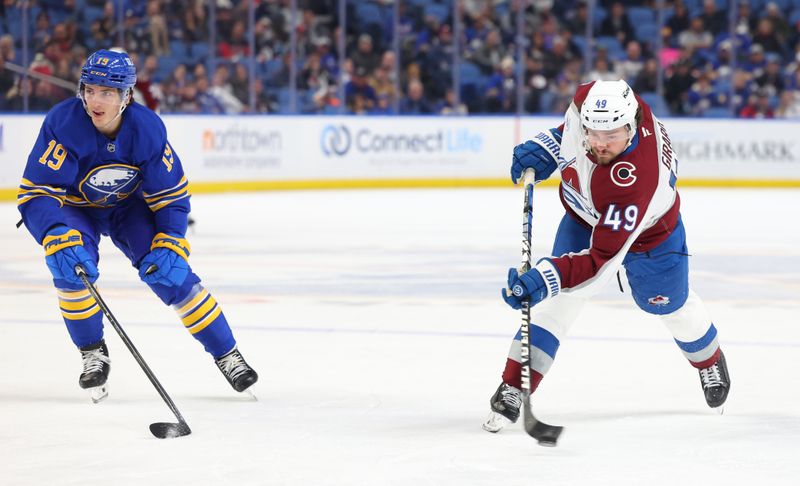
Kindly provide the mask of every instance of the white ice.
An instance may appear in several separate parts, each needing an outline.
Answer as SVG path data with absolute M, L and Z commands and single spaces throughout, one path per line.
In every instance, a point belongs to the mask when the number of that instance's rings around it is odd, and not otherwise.
M 567 427 L 557 448 L 541 448 L 517 424 L 495 435 L 480 430 L 520 317 L 499 299 L 507 268 L 518 263 L 522 194 L 520 189 L 284 192 L 228 195 L 198 195 L 193 198 L 192 265 L 224 308 L 246 358 L 260 372 L 256 401 L 232 391 L 212 362 L 176 318 L 140 281 L 124 257 L 107 240 L 101 245 L 100 292 L 194 430 L 189 437 L 161 441 L 148 434 L 150 422 L 175 420 L 109 324 L 105 329 L 113 363 L 109 399 L 95 406 L 77 383 L 81 360 L 63 325 L 42 253 L 25 229 L 12 229 L 18 217 L 14 204 L 0 203 L 0 485 L 96 484 L 123 485 L 593 485 L 794 485 L 800 475 L 800 257 L 799 190 L 682 190 L 694 288 L 703 297 L 717 327 L 733 381 L 725 415 L 719 416 L 704 403 L 696 370 L 690 367 L 658 320 L 635 309 L 627 288 L 623 294 L 613 285 L 591 302 L 562 344 L 557 361 L 533 398 L 534 411 L 542 420 Z M 534 253 L 547 256 L 562 211 L 554 189 L 536 189 Z

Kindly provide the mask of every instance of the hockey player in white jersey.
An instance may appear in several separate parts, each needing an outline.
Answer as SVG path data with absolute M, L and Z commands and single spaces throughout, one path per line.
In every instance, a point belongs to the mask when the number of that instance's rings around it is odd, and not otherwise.
M 541 259 L 531 270 L 522 274 L 511 268 L 508 275 L 508 292 L 503 288 L 503 297 L 512 308 L 519 309 L 524 299 L 533 306 L 530 330 L 531 393 L 535 390 L 553 363 L 560 344 L 588 298 L 610 281 L 620 268 L 624 267 L 636 305 L 646 312 L 660 317 L 689 363 L 698 370 L 707 405 L 721 412 L 731 386 L 725 360 L 717 339 L 717 331 L 698 296 L 690 289 L 688 281 L 688 255 L 684 228 L 680 214 L 680 200 L 676 187 L 678 163 L 666 128 L 624 81 L 596 81 L 579 87 L 565 115 L 564 123 L 514 148 L 511 175 L 515 184 L 526 168 L 534 168 L 537 182 L 546 179 L 558 168 L 561 174 L 560 197 L 566 210 L 557 232 L 551 257 Z M 495 432 L 519 417 L 521 400 L 521 369 L 520 336 L 519 332 L 512 342 L 500 385 L 490 400 L 491 413 L 483 426 L 486 431 Z

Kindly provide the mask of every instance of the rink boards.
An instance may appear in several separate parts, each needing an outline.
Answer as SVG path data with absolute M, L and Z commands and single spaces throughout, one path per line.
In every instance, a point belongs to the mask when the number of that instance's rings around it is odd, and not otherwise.
M 178 154 L 191 181 L 193 193 L 244 190 L 292 189 L 507 186 L 510 154 L 513 146 L 560 122 L 558 117 L 449 117 L 315 116 L 212 116 L 164 115 L 170 142 Z M 666 124 L 678 160 L 681 185 L 711 187 L 800 187 L 800 149 L 796 137 L 800 124 L 792 121 L 769 120 L 667 119 Z M 1 115 L 0 120 L 0 199 L 11 200 L 16 197 L 16 188 L 43 119 L 43 115 Z

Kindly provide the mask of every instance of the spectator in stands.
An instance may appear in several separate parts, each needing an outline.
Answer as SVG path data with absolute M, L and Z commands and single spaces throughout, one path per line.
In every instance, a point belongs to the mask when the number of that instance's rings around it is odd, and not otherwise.
M 639 93 L 656 92 L 658 83 L 657 79 L 659 75 L 657 61 L 651 58 L 644 62 L 643 68 L 636 77 L 632 85 L 631 85 L 635 92 Z
M 723 32 L 728 32 L 728 22 L 726 12 L 717 8 L 716 0 L 703 0 L 703 10 L 700 16 L 706 29 L 714 36 L 716 36 Z
M 230 68 L 225 64 L 221 64 L 216 69 L 213 75 L 211 85 L 208 92 L 222 104 L 224 113 L 229 114 L 235 114 L 243 112 L 246 105 L 234 95 L 232 86 L 230 80 Z
M 714 76 L 719 79 L 725 79 L 729 80 L 732 73 L 731 61 L 733 56 L 732 51 L 732 43 L 730 39 L 726 39 L 718 44 L 715 58 L 710 62 L 710 66 L 714 71 Z
M 774 110 L 770 107 L 770 99 L 768 93 L 763 90 L 758 90 L 748 98 L 747 104 L 743 107 L 739 113 L 739 116 L 743 118 L 774 118 L 775 116 Z
M 249 43 L 246 37 L 246 26 L 243 20 L 237 20 L 232 24 L 230 39 L 225 39 L 219 44 L 218 51 L 221 58 L 236 61 L 249 56 Z
M 734 113 L 738 114 L 744 106 L 752 93 L 754 85 L 751 74 L 742 70 L 736 70 L 733 75 L 733 89 L 732 87 L 733 93 L 730 102 L 733 108 Z
M 739 0 L 736 15 L 736 23 L 737 29 L 743 29 L 746 34 L 749 34 L 756 31 L 757 18 L 752 13 L 749 0 Z
M 800 119 L 800 92 L 793 90 L 787 90 L 781 93 L 779 104 L 775 111 L 775 117 L 779 118 Z
M 35 25 L 32 39 L 32 43 L 35 51 L 41 51 L 50 39 L 52 34 L 51 30 L 50 17 L 46 10 L 42 10 L 36 17 Z
M 675 3 L 673 15 L 669 17 L 666 23 L 666 29 L 669 35 L 672 40 L 671 45 L 675 46 L 678 45 L 678 38 L 679 34 L 689 29 L 690 23 L 690 18 L 688 10 L 683 1 L 679 0 Z
M 393 82 L 396 80 L 398 75 L 397 58 L 394 52 L 390 50 L 386 50 L 383 54 L 381 58 L 380 67 L 385 70 L 386 70 L 388 78 Z
M 593 63 L 593 70 L 588 73 L 584 76 L 584 82 L 589 82 L 593 80 L 613 81 L 621 78 L 618 73 L 610 69 L 608 60 L 599 56 Z
M 701 73 L 687 94 L 687 100 L 690 114 L 694 116 L 701 116 L 710 108 L 715 108 L 727 106 L 727 97 L 726 93 L 720 93 L 714 89 L 710 77 L 710 73 L 706 71 Z
M 502 42 L 501 32 L 497 29 L 490 29 L 487 34 L 485 40 L 476 39 L 471 46 L 475 49 L 471 54 L 466 56 L 466 59 L 476 64 L 485 75 L 491 75 L 506 53 L 506 47 Z
M 420 61 L 424 76 L 426 91 L 429 97 L 433 99 L 441 99 L 445 96 L 446 89 L 452 85 L 453 59 L 454 48 L 452 40 L 452 36 L 451 27 L 447 24 L 442 24 L 439 29 L 437 36 L 431 39 L 426 52 L 420 54 L 421 57 Z
M 585 34 L 588 21 L 588 6 L 584 0 L 579 0 L 575 6 L 574 10 L 567 14 L 565 25 L 566 30 L 573 32 L 575 35 L 584 36 Z
M 526 59 L 527 64 L 525 77 L 528 81 L 528 87 L 524 102 L 524 110 L 529 113 L 548 113 L 550 108 L 547 104 L 547 99 L 543 104 L 543 98 L 547 97 L 548 82 L 544 72 L 543 57 L 541 53 L 535 52 Z
M 628 42 L 626 49 L 626 57 L 616 62 L 616 71 L 618 75 L 618 79 L 623 79 L 630 84 L 634 83 L 644 66 L 644 60 L 640 43 L 634 39 Z
M 708 49 L 712 46 L 713 38 L 712 34 L 706 30 L 703 21 L 702 17 L 695 17 L 690 20 L 690 28 L 678 34 L 678 45 L 683 48 L 692 51 Z
M 7 95 L 7 106 L 12 111 L 24 111 L 24 97 L 28 94 L 28 108 L 29 112 L 46 113 L 57 101 L 52 95 L 49 83 L 36 80 L 30 77 L 19 77 L 16 84 Z
M 7 108 L 7 97 L 9 93 L 14 87 L 16 83 L 16 75 L 11 71 L 5 68 L 5 60 L 2 52 L 0 52 L 0 111 L 5 111 Z
M 272 27 L 272 20 L 268 17 L 261 17 L 255 24 L 255 44 L 256 58 L 257 62 L 262 63 L 269 61 L 277 57 L 277 53 L 282 49 L 280 41 L 275 37 L 275 33 Z
M 153 55 L 144 57 L 144 61 L 137 53 L 130 53 L 129 56 L 136 67 L 137 74 L 136 83 L 134 86 L 134 100 L 154 111 L 158 111 L 160 94 L 160 88 L 153 83 L 152 79 L 157 69 L 157 57 Z
M 565 42 L 558 36 L 552 39 L 551 48 L 543 53 L 543 64 L 545 75 L 548 79 L 552 79 L 561 74 L 568 62 L 575 58 L 568 48 Z
M 753 43 L 761 46 L 764 52 L 777 54 L 782 56 L 784 53 L 784 39 L 774 30 L 773 21 L 769 18 L 763 18 L 758 21 L 756 30 L 752 37 Z
M 151 50 L 150 53 L 157 55 L 166 55 L 170 53 L 167 25 L 166 19 L 163 14 L 161 8 L 161 3 L 157 0 L 149 0 L 146 9 L 146 17 L 149 24 L 149 29 Z
M 750 73 L 755 78 L 756 78 L 762 75 L 766 66 L 766 59 L 763 48 L 760 44 L 756 43 L 750 47 L 747 59 L 741 63 L 742 69 Z
M 362 68 L 366 73 L 370 73 L 376 68 L 380 61 L 380 56 L 374 49 L 372 35 L 363 32 L 358 38 L 356 50 L 351 57 L 355 69 Z
M 686 107 L 687 97 L 688 91 L 695 82 L 695 76 L 691 69 L 691 62 L 687 59 L 682 59 L 675 63 L 667 69 L 666 77 L 664 85 L 665 98 L 671 113 L 677 115 L 684 115 L 688 114 Z
M 332 80 L 337 79 L 339 69 L 338 66 L 338 58 L 332 50 L 331 47 L 331 40 L 326 38 L 320 38 L 315 44 L 315 54 L 319 57 L 321 66 L 326 72 L 328 79 Z
M 515 62 L 510 56 L 506 56 L 500 63 L 499 67 L 495 73 L 491 76 L 485 88 L 484 94 L 485 106 L 487 112 L 494 113 L 509 113 L 516 110 L 516 79 L 514 70 Z
M 368 76 L 369 74 L 364 66 L 354 66 L 351 78 L 344 88 L 346 104 L 351 113 L 359 113 L 359 110 L 366 112 L 370 111 L 375 107 L 377 100 L 377 96 L 374 89 L 368 84 Z
M 198 112 L 206 114 L 222 114 L 226 113 L 226 108 L 219 99 L 210 92 L 208 79 L 204 76 L 199 78 L 195 79 L 196 94 L 198 106 Z
M 368 81 L 375 93 L 378 100 L 385 99 L 385 104 L 391 107 L 397 96 L 394 82 L 390 78 L 388 70 L 382 66 L 377 67 Z
M 562 74 L 555 81 L 551 86 L 552 100 L 548 110 L 544 113 L 565 113 L 573 98 L 577 84 L 571 81 L 567 76 Z
M 401 100 L 400 109 L 400 113 L 408 115 L 432 114 L 433 110 L 424 96 L 424 85 L 418 80 L 414 79 L 408 82 L 407 95 Z
M 766 12 L 764 19 L 769 21 L 771 25 L 771 29 L 782 44 L 780 47 L 782 50 L 785 46 L 785 42 L 791 37 L 792 32 L 792 28 L 789 24 L 787 17 L 777 4 L 773 1 L 766 3 Z M 767 45 L 763 44 L 767 52 L 771 52 Z M 792 4 L 798 6 L 797 2 Z M 758 32 L 758 26 L 755 31 Z M 761 23 L 760 20 L 757 25 Z
M 177 112 L 182 101 L 182 91 L 189 83 L 187 72 L 186 64 L 179 64 L 175 69 L 162 84 L 162 92 L 161 107 L 164 112 Z
M 611 6 L 608 16 L 602 21 L 598 34 L 601 36 L 615 37 L 621 45 L 626 45 L 628 41 L 634 38 L 634 33 L 628 17 L 625 11 L 625 8 L 621 2 L 615 1 Z
M 731 39 L 726 12 L 716 7 L 714 0 L 702 0 L 703 7 L 692 20 L 683 0 L 674 0 L 664 31 L 667 41 L 658 56 L 664 67 L 664 94 L 674 115 L 684 114 L 689 105 L 687 96 L 696 76 L 689 65 L 668 66 L 677 59 L 690 59 L 698 71 L 714 70 L 707 73 L 716 91 L 735 94 L 731 100 L 740 112 L 749 96 L 751 83 L 770 90 L 773 106 L 779 96 L 783 105 L 790 106 L 783 92 L 794 89 L 798 61 L 786 64 L 783 74 L 775 73 L 770 54 L 784 55 L 786 61 L 800 51 L 800 25 L 788 25 L 790 1 L 767 1 L 763 11 L 750 7 L 748 0 L 737 2 L 735 34 Z M 86 47 L 118 38 L 119 30 L 124 29 L 126 47 L 142 56 L 166 53 L 169 39 L 181 40 L 187 44 L 208 41 L 208 2 L 197 0 L 129 0 L 125 5 L 125 22 L 117 26 L 116 0 L 84 0 L 80 3 L 103 9 L 103 16 L 91 24 L 75 7 L 75 0 L 37 2 L 30 43 L 29 67 L 70 80 L 87 55 Z M 330 99 L 326 92 L 338 93 L 339 65 L 336 43 L 339 21 L 331 14 L 331 0 L 310 0 L 299 3 L 302 15 L 295 26 L 290 25 L 290 6 L 287 0 L 269 0 L 256 4 L 256 53 L 261 64 L 274 59 L 282 59 L 264 80 L 272 89 L 255 98 L 257 107 L 274 111 L 278 89 L 288 88 L 289 30 L 296 28 L 299 60 L 304 69 L 298 75 L 298 84 L 319 93 L 319 99 Z M 372 34 L 372 52 L 363 63 L 359 42 L 347 51 L 354 63 L 368 68 L 376 85 L 392 86 L 399 75 L 401 85 L 410 88 L 411 80 L 422 81 L 425 100 L 437 109 L 447 104 L 447 90 L 452 89 L 452 23 L 424 13 L 426 8 L 418 2 L 402 2 L 400 23 L 401 63 L 397 63 L 393 51 L 380 48 L 392 39 L 392 17 L 386 14 L 383 32 Z M 546 110 L 561 102 L 559 85 L 570 85 L 585 76 L 580 59 L 583 53 L 570 39 L 572 35 L 583 36 L 590 16 L 585 0 L 528 2 L 523 14 L 527 34 L 525 110 Z M 505 55 L 514 55 L 517 12 L 517 2 L 470 0 L 463 8 L 462 59 L 481 60 L 485 76 L 491 76 Z M 210 53 L 237 59 L 248 54 L 246 30 L 247 2 L 218 0 L 216 4 L 216 46 Z M 643 92 L 655 90 L 655 74 L 641 65 L 649 65 L 647 49 L 639 44 L 638 55 L 632 54 L 638 41 L 625 43 L 626 58 L 612 60 L 603 49 L 594 54 L 609 64 L 609 71 L 628 80 Z M 653 1 L 605 0 L 596 4 L 608 7 L 608 17 L 595 35 L 607 35 L 624 40 L 631 39 L 634 33 L 623 5 L 652 5 Z M 164 110 L 175 110 L 181 105 L 194 109 L 184 98 L 184 87 L 197 81 L 180 81 L 182 74 L 162 82 Z M 359 101 L 361 111 L 384 112 L 394 101 L 389 93 L 376 93 L 377 104 L 367 110 L 368 100 Z M 61 87 L 40 88 L 16 86 L 16 96 L 27 90 L 33 97 L 37 91 L 59 99 L 65 95 Z M 249 83 L 228 81 L 234 88 L 234 97 L 245 106 L 249 103 Z M 14 52 L 20 41 L 12 38 L 2 62 L 22 63 Z M 492 101 L 485 106 L 465 98 L 472 111 L 499 109 Z M 14 88 L 15 74 L 2 70 L 8 90 Z M 180 58 L 176 61 L 202 66 L 206 58 Z M 350 8 L 347 26 L 363 28 Z M 339 110 L 334 99 L 321 104 L 329 112 Z M 738 72 L 731 74 L 733 54 L 739 53 Z M 5 0 L 4 11 L 20 8 L 15 1 Z M 34 54 L 43 54 L 46 62 L 34 61 Z M 684 49 L 672 53 L 673 41 Z M 350 80 L 347 70 L 341 78 Z M 552 93 L 541 86 L 552 86 Z
M 234 67 L 232 77 L 230 77 L 229 82 L 231 90 L 230 91 L 241 104 L 248 105 L 250 96 L 249 92 L 250 78 L 249 72 L 247 66 L 241 63 L 237 63 Z
M 95 51 L 105 47 L 108 42 L 109 33 L 105 31 L 103 22 L 99 19 L 92 22 L 90 28 L 90 34 L 86 41 L 86 45 L 90 50 Z
M 447 116 L 452 115 L 464 116 L 468 114 L 467 106 L 462 102 L 456 103 L 455 93 L 451 87 L 446 92 L 444 99 L 437 106 L 435 110 L 436 113 Z

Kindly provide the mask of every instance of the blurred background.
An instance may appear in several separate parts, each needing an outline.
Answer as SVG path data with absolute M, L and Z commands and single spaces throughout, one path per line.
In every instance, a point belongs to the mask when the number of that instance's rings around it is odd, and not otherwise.
M 162 113 L 397 114 L 562 114 L 578 84 L 593 79 L 625 79 L 662 116 L 769 118 L 796 118 L 800 111 L 800 0 L 527 0 L 1 0 L 0 5 L 0 111 L 43 113 L 58 101 L 74 95 L 82 63 L 93 50 L 115 46 L 128 50 L 138 67 L 137 100 Z

